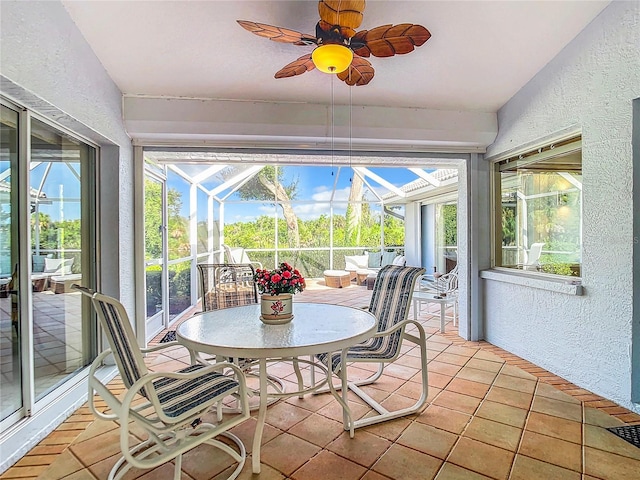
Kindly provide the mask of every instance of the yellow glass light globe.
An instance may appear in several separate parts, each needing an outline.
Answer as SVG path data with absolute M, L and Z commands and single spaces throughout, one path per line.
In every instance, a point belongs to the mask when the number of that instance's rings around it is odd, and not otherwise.
M 319 70 L 325 73 L 340 73 L 346 70 L 352 62 L 353 56 L 353 52 L 348 48 L 342 45 L 334 44 L 328 44 L 317 47 L 312 53 L 312 59 L 316 67 Z

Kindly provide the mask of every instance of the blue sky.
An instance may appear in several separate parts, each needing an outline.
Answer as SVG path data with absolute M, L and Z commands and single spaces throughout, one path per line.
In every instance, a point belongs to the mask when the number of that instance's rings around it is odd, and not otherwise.
M 61 162 L 52 162 L 50 163 L 42 163 L 31 170 L 30 175 L 30 181 L 32 189 L 38 189 L 45 174 L 47 166 L 51 165 L 45 181 L 43 185 L 42 191 L 50 201 L 41 203 L 39 210 L 41 213 L 50 215 L 53 221 L 58 221 L 62 217 L 66 220 L 72 220 L 79 219 L 81 214 L 80 195 L 80 182 L 77 176 L 80 172 L 79 163 L 71 163 L 70 166 Z M 63 202 L 52 200 L 61 198 L 62 195 Z
M 334 200 L 341 200 L 345 202 L 348 198 L 353 172 L 349 167 L 342 167 L 339 172 L 339 167 L 287 166 L 279 167 L 284 169 L 284 182 L 288 183 L 297 178 L 298 182 L 296 198 L 293 203 L 293 207 L 299 218 L 304 219 L 316 218 L 322 213 L 329 214 L 329 201 L 335 186 Z M 249 221 L 261 215 L 273 215 L 273 207 L 266 203 L 255 203 L 243 202 L 239 204 L 233 202 L 239 200 L 238 194 L 233 194 L 225 204 L 225 223 L 231 223 L 242 221 Z M 417 176 L 405 168 L 370 168 L 369 170 L 396 186 L 400 186 L 416 179 Z M 179 178 L 176 173 L 170 172 L 169 176 L 168 187 L 176 189 L 182 193 L 183 203 L 182 214 L 188 216 L 189 185 Z M 208 181 L 202 184 L 208 189 L 212 189 L 221 183 L 219 179 L 212 177 L 212 181 Z M 196 166 L 189 166 L 183 169 L 186 173 L 193 174 L 208 167 Z M 388 191 L 370 179 L 366 179 L 381 195 Z M 346 203 L 341 206 L 334 203 L 334 213 L 343 214 L 346 207 Z M 205 220 L 207 214 L 206 209 L 198 208 L 198 221 Z M 199 192 L 199 204 L 204 204 L 205 195 Z M 225 197 L 229 192 L 219 193 L 219 197 Z M 366 198 L 375 199 L 373 195 L 369 193 Z M 277 213 L 281 215 L 280 208 Z
M 285 183 L 298 179 L 297 194 L 294 202 L 294 208 L 299 218 L 305 219 L 316 218 L 320 215 L 329 213 L 329 202 L 335 186 L 334 205 L 334 213 L 343 214 L 347 204 L 340 205 L 340 201 L 347 202 L 353 171 L 348 167 L 287 166 L 283 167 Z M 67 220 L 80 218 L 80 183 L 71 169 L 65 163 L 52 162 L 43 187 L 43 191 L 49 199 L 60 198 L 61 190 L 65 203 L 55 202 L 41 204 L 40 211 L 51 216 L 52 220 L 59 220 L 62 216 Z M 225 205 L 225 218 L 227 223 L 252 220 L 261 215 L 273 215 L 273 208 L 267 203 L 233 203 L 239 199 L 238 194 L 233 194 Z M 405 168 L 378 168 L 369 169 L 396 186 L 400 186 L 418 178 Z M 182 215 L 188 218 L 189 184 L 175 173 L 171 171 L 168 176 L 168 187 L 176 189 L 183 194 Z M 39 187 L 48 165 L 44 163 L 35 167 L 31 172 L 31 185 L 35 190 Z M 198 221 L 206 220 L 206 195 L 200 190 L 198 196 Z M 191 175 L 210 166 L 187 166 L 180 167 Z M 210 189 L 220 184 L 219 178 L 214 177 L 203 185 Z M 366 179 L 379 193 L 383 194 L 388 191 L 370 179 Z M 73 167 L 77 174 L 80 168 L 76 163 Z M 227 196 L 228 192 L 220 193 L 219 197 Z M 368 193 L 367 198 L 374 199 L 373 195 Z

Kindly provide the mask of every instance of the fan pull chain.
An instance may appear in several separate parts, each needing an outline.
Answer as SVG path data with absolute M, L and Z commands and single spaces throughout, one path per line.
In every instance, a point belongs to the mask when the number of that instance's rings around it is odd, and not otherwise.
M 352 164 L 352 107 L 352 86 L 349 86 L 349 165 L 350 175 L 349 182 L 352 183 L 352 171 L 353 173 Z M 349 69 L 349 77 L 351 77 L 351 69 Z
M 334 75 L 331 75 L 331 176 L 334 176 L 334 137 L 335 139 L 334 130 L 335 125 L 334 114 Z

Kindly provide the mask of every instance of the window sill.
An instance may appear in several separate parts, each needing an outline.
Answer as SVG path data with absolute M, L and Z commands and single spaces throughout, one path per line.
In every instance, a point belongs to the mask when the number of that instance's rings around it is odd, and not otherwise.
M 526 273 L 504 268 L 498 268 L 494 269 L 486 270 L 480 272 L 480 277 L 484 279 L 513 284 L 560 293 L 579 296 L 583 295 L 583 290 L 580 278 L 576 277 L 572 279 L 571 277 L 558 278 L 532 273 Z

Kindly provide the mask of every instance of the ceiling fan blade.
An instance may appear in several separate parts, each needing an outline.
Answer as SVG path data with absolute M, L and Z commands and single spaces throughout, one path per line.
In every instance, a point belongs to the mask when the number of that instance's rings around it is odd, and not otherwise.
M 285 43 L 292 43 L 298 45 L 317 44 L 317 39 L 310 35 L 301 33 L 290 29 L 250 21 L 240 20 L 236 21 L 244 28 L 252 33 L 269 39 L 273 41 Z
M 351 42 L 352 48 L 356 54 L 365 57 L 372 55 L 378 57 L 389 57 L 398 54 L 404 54 L 412 52 L 415 48 L 424 44 L 431 36 L 430 32 L 424 27 L 420 25 L 410 24 L 399 24 L 397 25 L 386 25 L 377 27 L 371 30 L 364 30 L 356 33 Z
M 348 69 L 341 73 L 337 74 L 338 78 L 351 86 L 360 86 L 367 85 L 372 79 L 374 77 L 375 71 L 370 62 L 363 58 L 358 57 L 354 57 L 351 64 Z
M 314 69 L 315 66 L 311 58 L 311 54 L 307 54 L 302 56 L 296 60 L 290 63 L 278 71 L 275 75 L 275 79 L 281 78 L 290 77 L 303 74 Z
M 326 31 L 335 25 L 340 26 L 342 35 L 347 38 L 351 38 L 355 33 L 355 29 L 359 27 L 362 21 L 365 7 L 365 0 L 320 0 L 318 4 L 318 9 L 321 20 L 321 28 Z M 330 28 L 322 28 L 325 23 Z

